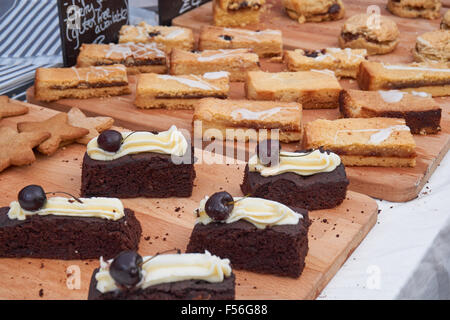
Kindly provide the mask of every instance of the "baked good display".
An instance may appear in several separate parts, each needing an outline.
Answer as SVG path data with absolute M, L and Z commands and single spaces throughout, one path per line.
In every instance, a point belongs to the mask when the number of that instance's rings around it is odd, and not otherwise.
M 274 30 L 270 29 L 254 31 L 250 30 L 233 28 L 226 28 L 210 26 L 203 26 L 200 31 L 198 50 L 237 49 L 241 48 L 250 49 L 261 57 L 268 57 L 281 56 L 283 49 L 282 31 L 278 30 Z
M 442 6 L 441 0 L 388 0 L 387 5 L 387 9 L 393 14 L 401 17 L 410 18 L 417 18 L 436 19 L 440 17 L 440 10 Z
M 341 48 L 366 49 L 368 54 L 371 55 L 385 54 L 393 51 L 396 47 L 399 41 L 398 37 L 400 33 L 396 24 L 394 21 L 384 16 L 378 15 L 374 16 L 367 14 L 358 14 L 349 18 L 343 25 L 338 39 Z
M 39 145 L 50 137 L 50 133 L 37 131 L 31 132 L 26 132 L 18 133 L 15 129 L 4 126 L 0 128 L 0 172 L 11 166 L 22 166 L 32 164 L 36 159 L 32 149 Z
M 193 74 L 176 76 L 170 75 L 146 74 L 142 74 L 138 76 L 135 104 L 137 107 L 144 108 L 188 109 L 193 109 L 201 98 L 209 97 L 222 98 L 227 98 L 229 91 L 229 74 L 226 72 L 211 72 L 200 75 Z
M 377 62 L 368 61 L 361 63 L 359 72 L 357 78 L 358 85 L 363 90 L 388 90 L 397 89 L 407 91 L 413 91 L 430 93 L 433 96 L 445 96 L 450 95 L 450 69 L 445 65 L 435 63 L 433 64 L 419 64 L 389 65 Z
M 11 202 L 9 206 L 0 208 L 0 257 L 20 258 L 25 257 L 70 260 L 75 259 L 90 259 L 102 256 L 110 258 L 125 250 L 137 250 L 142 231 L 141 227 L 132 210 L 125 208 L 119 199 L 111 198 L 99 198 L 55 197 L 47 198 L 45 191 L 39 185 L 29 185 L 21 190 L 18 195 L 18 200 Z
M 127 70 L 125 65 L 118 65 L 104 66 L 77 68 L 40 68 L 36 69 L 35 82 L 35 99 L 42 101 L 52 101 L 64 98 L 69 98 L 84 99 L 94 97 L 107 97 L 127 94 L 131 93 L 128 83 Z
M 301 103 L 304 109 L 312 109 L 337 108 L 339 104 L 339 95 L 341 87 L 333 72 L 328 70 L 313 70 L 309 71 L 271 73 L 259 71 L 248 72 L 245 86 L 247 98 L 253 100 L 275 100 L 287 102 L 297 102 Z
M 305 125 L 305 144 L 307 148 L 317 148 L 322 147 L 339 155 L 345 166 L 370 166 L 393 167 L 414 167 L 416 163 L 416 144 L 411 133 L 409 128 L 406 124 L 404 119 L 390 118 L 354 118 L 334 120 L 328 120 L 320 119 L 310 122 Z
M 381 91 L 342 90 L 340 97 L 340 111 L 344 118 L 372 118 L 377 117 L 404 118 L 412 133 L 417 134 L 432 134 L 440 132 L 441 108 L 429 94 L 422 92 L 413 91 L 409 93 L 397 90 Z
M 207 50 L 200 52 L 190 52 L 182 50 L 173 49 L 170 58 L 170 74 L 175 75 L 195 74 L 200 75 L 209 72 L 225 71 L 229 73 L 230 81 L 244 81 L 247 72 L 249 71 L 260 70 L 259 63 L 259 57 L 249 49 L 229 49 Z
M 131 43 L 109 44 L 82 44 L 77 59 L 77 67 L 83 67 L 121 64 L 126 66 L 128 74 L 149 73 L 159 73 L 163 74 L 167 72 L 167 57 L 161 46 L 156 43 Z
M 302 108 L 300 104 L 292 102 L 256 101 L 219 99 L 211 98 L 206 98 L 200 100 L 194 111 L 193 119 L 195 128 L 196 122 L 200 122 L 202 135 L 204 139 L 213 137 L 216 139 L 246 141 L 259 139 L 261 136 L 268 137 L 275 135 L 283 142 L 301 141 L 303 136 L 302 115 Z
M 100 268 L 95 269 L 91 278 L 88 300 L 233 300 L 235 296 L 235 277 L 228 259 L 222 259 L 208 252 L 200 253 L 157 254 L 152 256 L 141 256 L 133 251 L 124 251 L 111 260 L 100 259 Z
M 213 16 L 214 26 L 234 27 L 245 26 L 251 24 L 258 24 L 260 21 L 260 15 L 264 8 L 265 0 L 213 0 Z
M 195 42 L 193 33 L 191 29 L 187 28 L 172 26 L 154 26 L 150 25 L 145 22 L 141 22 L 137 26 L 127 25 L 123 25 L 120 30 L 119 37 L 119 43 L 127 43 L 131 42 L 138 43 L 156 43 L 162 46 L 163 50 L 168 54 L 174 48 L 184 49 L 189 51 L 195 49 Z
M 195 177 L 194 158 L 193 149 L 181 132 L 173 125 L 169 130 L 157 133 L 145 132 L 120 132 L 113 130 L 106 130 L 88 143 L 86 153 L 83 159 L 81 178 L 81 195 L 91 197 L 102 196 L 124 198 L 146 197 L 151 198 L 186 197 L 191 196 Z
M 314 210 L 333 208 L 341 204 L 345 198 L 349 181 L 346 176 L 345 169 L 338 155 L 331 152 L 320 149 L 291 152 L 283 151 L 277 149 L 271 150 L 272 143 L 260 142 L 256 152 L 249 160 L 244 172 L 244 178 L 240 188 L 244 194 L 250 194 L 254 197 L 276 201 L 291 207 L 296 207 Z M 266 146 L 266 151 L 260 146 Z
M 73 126 L 88 129 L 89 133 L 81 138 L 77 139 L 77 143 L 86 144 L 95 137 L 96 137 L 102 132 L 111 128 L 114 122 L 114 119 L 110 117 L 96 116 L 98 117 L 88 117 L 79 109 L 73 106 L 67 114 L 68 116 L 68 123 Z
M 450 10 L 447 10 L 442 20 L 440 25 L 440 29 L 449 30 L 450 28 Z
M 22 115 L 28 113 L 28 109 L 26 106 L 18 104 L 12 103 L 10 103 L 8 96 L 0 96 L 0 120 L 3 118 Z
M 415 61 L 420 62 L 434 63 L 435 62 L 446 64 L 450 67 L 450 30 L 437 30 L 435 31 L 427 32 L 417 37 L 415 46 L 413 50 L 412 50 Z
M 38 151 L 46 155 L 50 155 L 56 152 L 60 146 L 66 145 L 89 134 L 89 130 L 85 128 L 76 127 L 69 124 L 68 114 L 64 113 L 59 113 L 46 120 L 33 122 L 18 122 L 17 127 L 19 132 L 46 132 L 50 133 L 50 137 L 41 143 L 37 148 Z
M 340 0 L 282 0 L 282 4 L 285 9 L 288 16 L 292 19 L 296 20 L 300 23 L 311 22 L 320 22 L 325 21 L 338 20 L 343 18 L 345 14 L 345 10 L 343 2 Z
M 233 197 L 226 191 L 214 193 L 211 197 L 206 197 L 200 202 L 199 207 L 196 211 L 197 219 L 186 250 L 188 252 L 202 252 L 206 250 L 221 257 L 230 259 L 234 269 L 241 269 L 261 273 L 265 273 L 296 278 L 300 276 L 305 266 L 305 260 L 308 250 L 308 230 L 310 223 L 307 210 L 299 208 L 291 208 L 280 203 L 264 199 L 252 197 Z
M 321 70 L 327 69 L 333 71 L 337 77 L 343 77 L 356 78 L 359 68 L 360 62 L 367 60 L 367 50 L 363 49 L 353 49 L 347 48 L 343 49 L 337 48 L 327 48 L 320 50 L 306 50 L 298 49 L 285 51 L 284 56 L 284 61 L 289 71 L 298 71 Z

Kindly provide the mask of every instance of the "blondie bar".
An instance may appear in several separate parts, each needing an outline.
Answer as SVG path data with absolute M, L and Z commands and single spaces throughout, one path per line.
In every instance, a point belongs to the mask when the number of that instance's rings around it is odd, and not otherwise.
M 233 27 L 237 27 L 252 24 L 258 24 L 260 21 L 260 15 L 264 8 L 265 0 L 213 0 L 213 16 L 214 24 L 218 26 Z

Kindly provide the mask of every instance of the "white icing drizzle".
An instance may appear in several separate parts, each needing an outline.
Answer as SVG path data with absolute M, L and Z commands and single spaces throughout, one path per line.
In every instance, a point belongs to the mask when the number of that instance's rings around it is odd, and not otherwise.
M 204 90 L 220 90 L 220 89 L 207 82 L 203 80 L 198 76 L 193 75 L 191 76 L 195 78 L 195 80 L 179 76 L 163 75 L 157 75 L 158 78 L 165 80 L 173 80 L 190 87 L 192 88 L 196 88 Z
M 315 72 L 323 74 L 335 76 L 335 72 L 331 70 L 327 69 L 322 69 L 320 70 L 316 69 L 312 69 L 308 71 L 313 72 Z
M 148 54 L 150 52 L 154 53 L 157 57 L 165 57 L 165 53 L 159 49 L 156 43 L 137 43 L 127 42 L 129 43 L 115 44 L 110 44 L 105 56 L 107 58 L 111 57 L 111 55 L 116 54 L 121 55 L 123 59 L 127 59 L 128 57 L 141 58 L 145 58 Z
M 249 120 L 264 120 L 272 116 L 285 110 L 298 110 L 298 108 L 294 107 L 277 107 L 266 110 L 258 111 L 252 111 L 245 108 L 240 108 L 232 111 L 231 113 L 231 117 L 235 120 L 242 120 L 240 119 Z
M 181 28 L 174 30 L 165 36 L 165 40 L 166 39 L 170 40 L 175 38 L 185 33 L 185 29 Z
M 261 39 L 257 37 L 260 35 L 268 34 L 274 35 L 281 36 L 281 31 L 277 30 L 272 30 L 270 29 L 258 31 L 254 31 L 242 29 L 240 29 L 224 28 L 224 31 L 228 32 L 232 34 L 250 41 L 251 42 L 261 42 Z
M 421 97 L 425 98 L 430 97 L 430 94 L 429 94 L 425 92 L 423 92 L 411 91 L 410 93 L 415 96 Z
M 384 141 L 388 139 L 394 131 L 410 131 L 409 127 L 405 125 L 395 125 L 386 128 L 374 129 L 365 129 L 343 130 L 337 130 L 334 139 L 334 143 L 337 143 L 339 134 L 342 133 L 346 133 L 351 132 L 349 133 L 358 132 L 376 132 L 369 137 L 369 143 L 375 144 L 379 144 Z
M 98 76 L 108 78 L 109 76 L 113 71 L 112 69 L 114 69 L 122 71 L 126 73 L 126 67 L 123 65 L 110 65 L 112 66 L 107 66 L 103 67 L 97 66 L 87 67 L 88 71 L 86 72 L 85 77 L 81 77 L 79 70 L 75 67 L 71 67 L 70 69 L 74 72 L 76 76 L 79 81 L 84 81 L 88 82 L 90 76 Z
M 388 103 L 396 103 L 401 101 L 406 93 L 398 90 L 392 90 L 386 91 L 380 90 L 378 91 L 383 100 Z
M 404 70 L 421 71 L 440 72 L 450 72 L 450 69 L 446 68 L 441 68 L 443 69 L 437 68 L 417 67 L 412 66 L 392 65 L 384 65 L 383 63 L 384 68 L 390 70 Z
M 203 78 L 211 80 L 215 80 L 223 78 L 225 78 L 229 77 L 229 72 L 223 71 L 220 71 L 216 72 L 208 72 L 204 74 L 203 73 Z
M 224 58 L 232 56 L 239 55 L 239 53 L 242 53 L 242 49 L 218 49 L 219 53 L 207 56 L 201 56 L 197 57 L 197 61 L 202 62 L 206 62 L 213 61 L 217 59 Z M 202 51 L 205 53 L 209 52 L 208 51 L 207 49 L 206 51 Z

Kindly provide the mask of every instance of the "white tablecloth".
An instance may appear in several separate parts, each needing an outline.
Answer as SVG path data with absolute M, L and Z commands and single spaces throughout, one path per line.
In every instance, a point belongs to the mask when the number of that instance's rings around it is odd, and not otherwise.
M 381 211 L 378 217 L 378 222 L 322 292 L 318 299 L 450 299 L 450 153 L 444 159 L 422 191 L 418 198 L 405 203 L 393 203 L 385 201 L 377 201 Z

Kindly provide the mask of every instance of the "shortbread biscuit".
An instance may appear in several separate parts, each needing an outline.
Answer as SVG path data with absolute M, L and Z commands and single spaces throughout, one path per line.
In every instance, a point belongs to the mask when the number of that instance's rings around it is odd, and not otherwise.
M 141 108 L 155 108 L 178 109 L 193 109 L 201 98 L 210 97 L 223 98 L 227 98 L 229 90 L 229 77 L 227 72 L 215 72 L 213 73 L 206 73 L 202 76 L 198 75 L 182 75 L 178 76 L 151 74 L 142 74 L 138 76 L 135 105 Z
M 247 79 L 245 85 L 247 98 L 253 100 L 275 100 L 287 102 L 297 102 L 301 103 L 304 109 L 338 108 L 339 103 L 339 95 L 341 87 L 337 79 L 331 71 L 327 70 L 311 70 L 313 71 L 290 72 L 271 73 L 259 71 L 253 72 L 248 72 Z
M 410 18 L 417 18 L 436 19 L 440 17 L 440 10 L 442 6 L 441 0 L 388 0 L 387 9 L 393 14 L 401 17 Z
M 371 166 L 394 167 L 414 167 L 416 163 L 416 145 L 409 128 L 407 127 L 404 119 L 386 118 L 371 118 L 367 119 L 356 118 L 352 119 L 327 120 L 320 119 L 310 122 L 305 125 L 305 143 L 307 148 L 317 148 L 322 147 L 338 154 L 345 166 Z
M 278 140 L 285 142 L 301 141 L 303 135 L 302 118 L 302 106 L 298 103 L 293 103 L 265 101 L 233 100 L 223 100 L 211 98 L 201 99 L 195 109 L 193 118 L 194 126 L 196 121 L 201 121 L 203 138 L 213 138 L 227 140 L 236 140 L 240 141 L 255 140 L 261 135 L 267 138 L 272 138 L 272 130 L 277 130 L 275 134 L 278 134 Z
M 433 134 L 440 131 L 441 109 L 434 99 L 427 93 L 413 91 L 409 93 L 396 90 L 382 91 L 343 90 L 340 95 L 340 111 L 344 118 L 372 118 L 377 117 L 404 118 L 408 127 L 410 128 L 412 133 L 417 134 Z
M 0 127 L 0 172 L 11 166 L 21 166 L 30 164 L 35 161 L 35 156 L 32 149 L 50 137 L 50 132 L 32 132 L 18 133 L 16 130 L 9 127 Z
M 17 116 L 22 115 L 28 113 L 28 108 L 25 106 L 18 104 L 10 102 L 8 97 L 6 96 L 0 96 L 0 119 L 8 117 Z
M 52 101 L 64 98 L 71 98 L 84 99 L 94 97 L 105 97 L 128 94 L 131 93 L 128 83 L 127 71 L 124 65 L 111 65 L 111 66 L 77 68 L 37 68 L 35 78 L 35 99 L 42 101 Z
M 38 145 L 37 150 L 43 154 L 50 155 L 56 152 L 62 143 L 66 144 L 74 141 L 88 134 L 90 130 L 83 128 L 75 127 L 69 124 L 68 119 L 68 115 L 65 113 L 59 113 L 54 116 L 46 120 L 37 122 L 21 122 L 17 124 L 18 132 L 50 132 L 50 137 Z
M 208 72 L 227 71 L 230 75 L 230 81 L 244 81 L 248 71 L 260 70 L 259 63 L 259 56 L 248 49 L 230 49 L 208 50 L 200 52 L 190 52 L 177 49 L 173 49 L 170 58 L 170 74 L 175 75 L 194 74 L 201 75 Z
M 351 17 L 344 23 L 338 40 L 341 48 L 366 49 L 369 55 L 385 54 L 394 50 L 398 43 L 399 31 L 395 22 L 388 18 L 380 15 L 359 14 Z
M 338 20 L 343 18 L 345 14 L 345 9 L 342 0 L 282 0 L 282 4 L 284 7 L 288 16 L 292 19 L 296 20 L 300 23 L 309 22 L 320 22 L 325 21 Z
M 252 24 L 258 24 L 260 21 L 260 16 L 264 9 L 265 0 L 213 0 L 213 21 L 215 26 L 232 27 L 240 27 Z
M 438 30 L 434 31 L 428 32 L 417 37 L 415 48 L 412 50 L 414 57 L 415 61 L 420 62 L 425 62 L 432 63 L 436 62 L 446 64 L 450 66 L 450 30 Z
M 85 128 L 89 130 L 89 133 L 83 137 L 77 140 L 78 143 L 85 144 L 89 143 L 90 140 L 98 136 L 102 132 L 111 128 L 114 122 L 114 119 L 110 117 L 96 116 L 98 117 L 86 117 L 84 113 L 80 109 L 73 107 L 68 113 L 68 120 L 70 125 L 81 128 Z
M 362 90 L 388 90 L 397 89 L 407 91 L 412 91 L 425 92 L 429 93 L 433 96 L 445 96 L 450 95 L 450 69 L 446 65 L 434 64 L 420 64 L 394 65 L 387 65 L 377 62 L 366 61 L 361 63 L 357 79 L 359 86 Z
M 308 71 L 312 69 L 321 70 L 326 69 L 334 71 L 335 75 L 338 77 L 343 77 L 356 78 L 359 68 L 360 63 L 366 60 L 367 56 L 367 51 L 364 49 L 353 49 L 327 48 L 320 50 L 306 50 L 298 49 L 285 51 L 284 56 L 284 61 L 289 71 Z
M 126 66 L 128 74 L 149 73 L 161 73 L 163 74 L 167 72 L 167 61 L 166 54 L 157 43 L 124 43 L 120 44 L 82 44 L 77 60 L 77 67 L 101 66 L 106 65 L 122 64 Z

